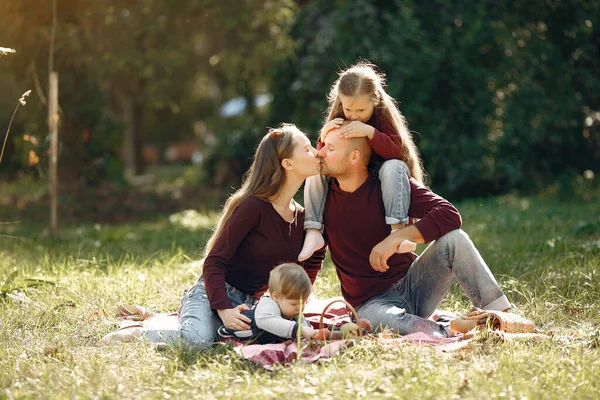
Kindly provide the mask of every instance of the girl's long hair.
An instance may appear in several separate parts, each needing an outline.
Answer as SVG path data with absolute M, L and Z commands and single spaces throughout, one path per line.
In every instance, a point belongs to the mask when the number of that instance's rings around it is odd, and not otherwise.
M 295 132 L 302 133 L 294 124 L 282 124 L 277 128 L 271 128 L 267 134 L 263 137 L 254 155 L 252 165 L 246 173 L 241 187 L 227 199 L 220 218 L 214 232 L 208 241 L 205 250 L 205 255 L 209 254 L 214 245 L 216 240 L 221 234 L 234 211 L 248 198 L 253 197 L 268 201 L 277 194 L 286 181 L 286 176 L 281 163 L 284 158 L 291 158 L 295 147 L 293 137 Z
M 384 120 L 389 122 L 400 136 L 401 142 L 401 153 L 398 157 L 406 163 L 413 178 L 425 185 L 425 176 L 422 163 L 418 149 L 415 144 L 411 133 L 408 129 L 407 122 L 398 107 L 396 100 L 387 94 L 385 90 L 385 74 L 377 72 L 374 65 L 365 61 L 361 61 L 340 73 L 338 78 L 333 84 L 327 97 L 329 105 L 326 115 L 325 122 L 344 116 L 342 105 L 338 95 L 353 96 L 364 94 L 369 95 L 375 103 L 374 115 L 378 121 Z

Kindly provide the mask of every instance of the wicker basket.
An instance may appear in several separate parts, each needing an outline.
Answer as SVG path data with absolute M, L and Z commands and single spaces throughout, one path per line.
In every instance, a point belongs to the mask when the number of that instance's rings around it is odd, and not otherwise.
M 349 315 L 353 315 L 356 321 L 356 323 L 359 327 L 358 332 L 358 336 L 363 336 L 362 327 L 361 329 L 360 323 L 360 319 L 357 313 L 353 307 L 346 301 L 342 299 L 336 299 L 327 304 L 324 308 L 321 314 L 319 322 L 319 328 L 322 329 L 324 328 L 324 324 L 323 322 L 326 311 L 334 304 L 338 302 L 342 302 L 346 304 L 346 308 L 350 310 Z

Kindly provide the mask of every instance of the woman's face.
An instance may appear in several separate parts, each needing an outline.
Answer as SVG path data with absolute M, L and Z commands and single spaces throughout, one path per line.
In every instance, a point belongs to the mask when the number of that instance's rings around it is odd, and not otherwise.
M 294 150 L 292 156 L 289 160 L 295 172 L 301 176 L 304 177 L 312 176 L 318 174 L 320 170 L 320 159 L 316 157 L 317 151 L 311 144 L 307 136 L 299 132 L 294 132 Z

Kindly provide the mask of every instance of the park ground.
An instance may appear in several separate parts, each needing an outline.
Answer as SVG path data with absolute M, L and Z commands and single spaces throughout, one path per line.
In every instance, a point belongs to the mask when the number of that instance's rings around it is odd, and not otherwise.
M 465 349 L 444 353 L 429 347 L 407 346 L 384 350 L 372 341 L 362 340 L 327 362 L 294 365 L 269 371 L 241 358 L 225 344 L 205 354 L 191 354 L 179 351 L 158 351 L 141 342 L 98 346 L 96 342 L 115 327 L 105 321 L 112 318 L 120 303 L 139 304 L 158 312 L 175 311 L 184 290 L 194 283 L 200 273 L 203 247 L 217 216 L 218 202 L 202 207 L 203 192 L 180 192 L 178 196 L 198 196 L 183 203 L 161 203 L 162 196 L 145 194 L 163 207 L 161 214 L 140 208 L 137 220 L 97 204 L 98 215 L 86 218 L 85 207 L 72 211 L 76 221 L 62 224 L 58 240 L 48 238 L 45 211 L 36 207 L 36 194 L 44 190 L 30 183 L 24 187 L 4 185 L 0 191 L 27 203 L 3 202 L 0 212 L 0 371 L 0 398 L 233 398 L 363 398 L 476 399 L 487 398 L 528 399 L 595 399 L 600 391 L 600 220 L 599 207 L 600 191 L 589 185 L 567 196 L 557 186 L 531 198 L 514 195 L 464 201 L 456 204 L 463 217 L 464 227 L 481 252 L 506 293 L 522 314 L 534 321 L 538 330 L 548 335 L 548 339 L 505 342 L 485 332 Z M 315 294 L 322 298 L 340 295 L 332 262 L 328 258 L 315 286 Z M 439 307 L 462 314 L 470 308 L 468 301 L 456 285 Z M 172 197 L 178 195 L 172 187 L 164 192 Z M 126 207 L 140 207 L 135 199 Z

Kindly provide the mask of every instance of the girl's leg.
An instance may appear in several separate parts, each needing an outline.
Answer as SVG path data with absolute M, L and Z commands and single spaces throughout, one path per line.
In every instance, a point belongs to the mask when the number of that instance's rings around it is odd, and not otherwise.
M 397 224 L 407 224 L 409 220 L 408 213 L 410 205 L 410 201 L 411 191 L 409 179 L 409 172 L 405 162 L 398 160 L 388 160 L 383 163 L 379 170 L 379 177 L 381 184 L 382 195 L 386 214 L 386 223 L 390 225 Z
M 327 177 L 320 175 L 316 175 L 307 178 L 305 181 L 304 194 L 305 217 L 304 228 L 307 229 L 312 228 L 320 230 L 323 228 L 323 214 L 328 188 L 328 182 Z
M 304 226 L 306 234 L 303 247 L 298 257 L 298 261 L 303 261 L 309 258 L 317 250 L 324 246 L 324 240 L 321 231 L 323 227 L 323 212 L 327 194 L 328 184 L 326 176 L 317 175 L 306 178 L 304 192 L 305 214 L 305 219 Z
M 382 196 L 386 214 L 386 223 L 392 226 L 392 230 L 400 228 L 408 223 L 409 219 L 408 214 L 410 203 L 411 189 L 409 179 L 409 172 L 408 168 L 404 162 L 399 160 L 388 160 L 382 164 L 379 170 L 379 177 L 381 184 Z M 399 247 L 397 252 L 402 253 L 414 251 L 416 248 L 416 243 L 406 240 Z

